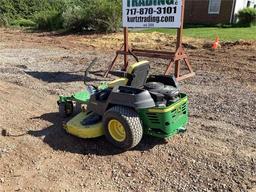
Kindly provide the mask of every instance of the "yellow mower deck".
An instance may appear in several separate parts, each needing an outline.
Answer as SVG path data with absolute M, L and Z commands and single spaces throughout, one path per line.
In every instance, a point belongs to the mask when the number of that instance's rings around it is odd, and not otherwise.
M 94 138 L 99 137 L 104 135 L 103 125 L 102 122 L 97 123 L 92 125 L 87 125 L 85 126 L 80 123 L 87 117 L 91 114 L 87 115 L 86 112 L 81 112 L 69 121 L 67 123 L 64 127 L 65 130 L 69 133 L 75 136 L 82 138 Z

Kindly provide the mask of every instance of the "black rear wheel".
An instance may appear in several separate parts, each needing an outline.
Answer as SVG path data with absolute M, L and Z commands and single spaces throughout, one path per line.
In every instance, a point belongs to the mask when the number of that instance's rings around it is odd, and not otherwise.
M 141 141 L 143 133 L 143 129 L 138 115 L 137 112 L 130 108 L 121 106 L 114 106 L 105 113 L 103 118 L 103 122 L 105 135 L 108 141 L 114 145 L 119 148 L 126 149 L 126 150 L 134 147 Z

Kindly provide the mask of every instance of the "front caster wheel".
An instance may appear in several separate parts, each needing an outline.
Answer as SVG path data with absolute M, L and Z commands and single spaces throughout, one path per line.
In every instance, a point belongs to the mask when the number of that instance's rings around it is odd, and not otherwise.
M 70 101 L 63 103 L 59 103 L 59 112 L 62 117 L 68 117 L 72 115 L 74 110 L 74 107 L 72 102 Z

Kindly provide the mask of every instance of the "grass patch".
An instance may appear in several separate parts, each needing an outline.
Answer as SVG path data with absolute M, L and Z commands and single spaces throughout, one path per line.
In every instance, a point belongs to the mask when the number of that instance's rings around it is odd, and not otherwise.
M 14 26 L 25 27 L 35 27 L 36 24 L 32 20 L 26 19 L 21 18 L 21 19 L 12 20 L 10 23 L 10 25 Z
M 219 35 L 220 40 L 225 41 L 249 40 L 256 40 L 256 26 L 252 26 L 254 27 L 232 27 L 228 28 L 212 27 L 204 27 L 188 28 L 184 29 L 184 36 L 189 37 L 197 38 L 214 40 L 217 34 L 218 37 Z M 147 29 L 142 32 L 159 32 L 173 35 L 177 34 L 175 29 L 168 29 L 162 28 L 160 29 L 157 28 L 153 29 Z

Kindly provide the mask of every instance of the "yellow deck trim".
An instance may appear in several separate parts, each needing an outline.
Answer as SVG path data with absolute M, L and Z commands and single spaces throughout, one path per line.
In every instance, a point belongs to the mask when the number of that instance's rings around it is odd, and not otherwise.
M 112 81 L 108 83 L 108 87 L 111 88 L 113 88 L 117 86 L 123 86 L 127 85 L 128 79 L 126 78 L 119 78 L 117 79 Z
M 181 105 L 187 102 L 188 100 L 188 98 L 184 98 L 182 99 L 177 103 L 170 106 L 166 108 L 153 108 L 149 109 L 149 112 L 152 113 L 164 113 L 169 112 L 175 109 L 176 107 L 177 109 L 177 106 Z
M 80 113 L 69 121 L 64 127 L 65 130 L 69 133 L 80 138 L 94 138 L 99 137 L 104 135 L 103 125 L 102 122 L 100 122 L 96 124 L 88 126 L 83 126 L 81 123 L 85 118 L 89 116 L 84 112 L 82 112 Z

